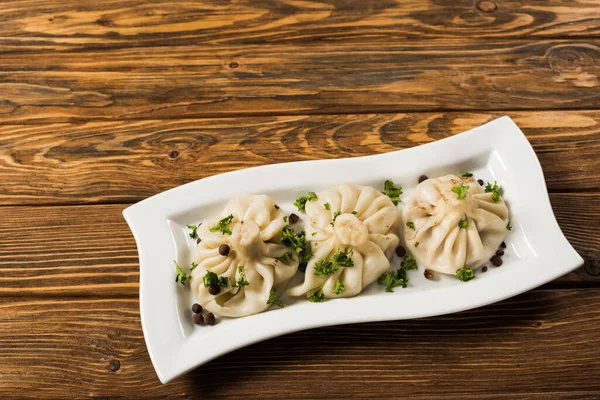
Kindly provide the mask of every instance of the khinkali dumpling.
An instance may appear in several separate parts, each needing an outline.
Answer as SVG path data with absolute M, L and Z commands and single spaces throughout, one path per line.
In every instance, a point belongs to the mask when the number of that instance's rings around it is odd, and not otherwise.
M 428 179 L 419 184 L 402 211 L 404 238 L 408 249 L 419 263 L 426 267 L 442 273 L 455 274 L 457 269 L 473 269 L 479 267 L 491 258 L 508 233 L 509 211 L 501 196 L 496 192 L 487 192 L 471 177 L 460 177 L 453 174 L 433 179 Z
M 243 195 L 230 200 L 221 214 L 217 217 L 204 221 L 197 231 L 200 241 L 196 247 L 193 259 L 198 264 L 192 272 L 191 288 L 198 302 L 207 310 L 221 316 L 240 317 L 262 312 L 269 307 L 268 301 L 273 288 L 280 294 L 285 282 L 294 275 L 298 267 L 298 258 L 296 254 L 277 242 L 285 223 L 283 218 L 285 214 L 275 204 L 271 198 L 265 195 Z M 214 295 L 210 293 L 210 285 L 219 287 L 213 289 Z
M 288 290 L 288 294 L 295 296 L 313 293 L 320 290 L 323 298 L 350 297 L 359 293 L 390 267 L 389 260 L 400 241 L 394 232 L 399 218 L 397 208 L 387 196 L 371 187 L 344 184 L 318 193 L 316 200 L 308 201 L 305 208 L 307 219 L 305 223 L 306 238 L 310 245 L 313 256 L 306 267 L 304 282 Z

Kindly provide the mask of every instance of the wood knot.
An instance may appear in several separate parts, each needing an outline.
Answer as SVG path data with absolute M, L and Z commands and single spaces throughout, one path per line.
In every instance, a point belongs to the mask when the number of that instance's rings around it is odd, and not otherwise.
M 593 259 L 589 258 L 585 260 L 584 267 L 584 271 L 589 275 L 593 277 L 599 277 L 600 275 L 600 263 L 598 259 L 597 258 Z
M 234 69 L 239 67 L 239 64 L 238 63 L 234 61 L 235 62 L 231 62 L 229 65 L 230 68 Z
M 549 64 L 554 71 L 559 72 L 575 72 L 580 71 L 583 63 L 583 55 L 575 49 L 569 48 L 561 48 L 550 51 L 548 58 Z
M 173 159 L 178 157 L 179 156 L 179 152 L 175 150 L 174 150 L 170 152 L 169 157 Z
M 476 4 L 477 9 L 483 12 L 489 13 L 494 12 L 497 8 L 497 6 L 495 2 L 491 0 L 481 0 Z
M 115 359 L 114 359 L 109 362 L 109 367 L 110 371 L 115 372 L 117 372 L 120 368 L 121 365 L 119 360 Z
M 104 17 L 102 17 L 94 22 L 97 22 L 95 23 L 101 26 L 109 26 L 113 23 L 112 22 L 111 20 Z

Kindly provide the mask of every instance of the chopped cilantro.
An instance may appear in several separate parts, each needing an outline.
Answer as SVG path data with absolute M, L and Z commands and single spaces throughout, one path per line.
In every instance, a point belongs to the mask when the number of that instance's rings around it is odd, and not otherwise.
M 192 271 L 199 265 L 197 264 L 194 262 L 193 263 L 192 261 L 190 271 Z
M 332 257 L 328 259 L 324 259 L 315 264 L 314 269 L 314 275 L 328 275 L 338 271 L 340 267 L 353 267 L 354 265 L 353 260 L 348 256 L 352 254 L 352 250 L 344 252 L 339 251 L 332 256 Z
M 197 238 L 197 231 L 198 225 L 186 225 L 189 230 L 190 228 L 191 232 L 189 233 L 189 237 L 193 239 Z
M 456 271 L 456 275 L 459 280 L 463 282 L 466 282 L 475 278 L 475 277 L 474 273 L 472 269 L 457 269 Z
M 356 215 L 359 213 L 356 211 L 352 211 L 352 213 L 350 214 Z
M 249 283 L 246 279 L 246 277 L 244 271 L 244 266 L 238 266 L 238 269 L 239 277 L 236 282 L 236 286 L 241 287 L 250 285 L 249 284 Z
M 209 271 L 207 271 L 203 278 L 203 281 L 204 287 L 208 287 L 215 286 L 219 284 L 219 280 L 217 274 L 213 272 Z
M 223 276 L 222 276 L 218 278 L 218 286 L 223 287 L 227 287 L 229 282 L 227 277 Z
M 414 270 L 418 269 L 418 267 L 415 259 L 409 255 L 407 255 L 401 262 L 401 268 L 405 269 L 406 270 Z
M 340 215 L 341 215 L 341 211 L 337 211 L 335 212 L 334 213 L 333 218 L 330 224 L 332 225 L 330 226 L 334 226 L 336 218 Z
M 462 228 L 466 228 L 468 227 L 468 223 L 467 219 L 463 219 L 458 222 L 458 227 L 462 229 Z
M 287 223 L 288 217 L 284 215 L 283 217 L 283 221 L 286 223 Z
M 223 234 L 231 235 L 232 233 L 230 224 L 231 224 L 233 219 L 233 215 L 231 213 L 230 215 L 222 219 L 214 226 L 210 228 L 210 232 L 220 232 Z
M 387 195 L 392 201 L 394 205 L 396 205 L 401 201 L 399 196 L 403 193 L 401 185 L 395 186 L 392 180 L 386 180 L 384 184 L 384 189 L 383 193 Z
M 467 190 L 468 192 L 469 186 L 467 185 L 463 185 L 461 182 L 460 186 L 454 187 L 452 188 L 452 192 L 456 193 L 458 196 L 458 200 L 461 200 L 466 198 Z
M 403 288 L 407 287 L 408 280 L 406 278 L 406 271 L 402 268 L 397 269 L 389 271 L 384 273 L 377 279 L 377 283 L 381 285 L 386 287 L 385 292 L 393 292 L 392 288 L 400 286 Z
M 279 298 L 276 293 L 276 289 L 274 288 L 272 288 L 270 292 L 268 301 L 267 302 L 268 305 L 273 305 L 273 304 L 278 306 L 281 308 L 285 307 L 284 306 L 282 302 Z
M 506 226 L 506 229 L 510 231 L 512 230 L 512 226 L 510 222 L 511 221 L 509 221 Z
M 311 233 L 311 236 L 316 236 L 317 234 L 317 232 L 315 231 Z
M 461 172 L 460 175 L 462 177 L 472 177 L 473 175 L 472 173 L 468 172 Z
M 406 224 L 407 227 L 413 230 L 416 230 L 414 223 L 415 222 L 410 221 L 409 220 Z
M 330 205 L 328 202 L 324 204 L 324 208 L 327 210 L 330 210 Z
M 294 205 L 298 208 L 298 211 L 305 211 L 305 206 L 307 201 L 317 200 L 317 195 L 313 192 L 309 192 L 307 196 L 303 196 L 298 198 L 293 204 Z
M 335 283 L 335 287 L 333 291 L 333 293 L 339 296 L 340 295 L 344 293 L 345 287 L 338 278 Z
M 283 227 L 281 242 L 282 245 L 292 248 L 299 256 L 299 270 L 304 271 L 308 262 L 313 254 L 306 250 L 306 236 L 305 231 L 301 231 L 296 234 L 293 229 L 288 224 Z
M 175 282 L 178 282 L 184 285 L 186 284 L 187 280 L 191 279 L 191 275 L 183 271 L 182 269 L 174 259 L 174 263 L 176 268 L 176 277 Z
M 414 247 L 418 247 L 420 243 L 421 242 L 416 241 L 418 242 L 415 242 Z
M 325 298 L 321 288 L 320 288 L 314 292 L 308 299 L 311 302 L 324 302 L 325 300 Z
M 293 253 L 290 251 L 285 253 L 282 256 L 278 257 L 278 260 L 282 262 L 287 262 L 291 261 L 293 257 Z
M 493 186 L 492 184 L 488 182 L 485 188 L 485 192 L 487 193 L 491 193 L 491 199 L 495 202 L 499 202 L 501 197 L 500 193 L 502 189 L 497 184 L 495 180 Z

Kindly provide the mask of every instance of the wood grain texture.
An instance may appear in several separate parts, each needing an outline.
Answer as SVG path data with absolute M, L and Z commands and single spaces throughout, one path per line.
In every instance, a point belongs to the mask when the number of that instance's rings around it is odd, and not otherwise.
M 0 126 L 0 204 L 64 204 L 110 202 L 133 202 L 185 183 L 216 174 L 248 167 L 292 161 L 360 156 L 388 152 L 426 143 L 468 130 L 505 114 L 501 112 L 446 112 L 440 113 L 379 114 L 263 117 L 222 119 L 125 121 L 66 124 Z M 600 190 L 600 111 L 507 112 L 523 130 L 534 147 L 544 169 L 547 184 L 550 191 Z
M 83 206 L 23 207 L 0 207 L 0 296 L 125 296 L 138 297 L 139 265 L 135 242 L 121 214 L 126 205 L 88 205 Z M 551 288 L 592 286 L 597 287 L 600 283 L 600 215 L 597 211 L 600 207 L 600 194 L 596 193 L 572 194 L 551 194 L 552 203 L 561 227 L 569 240 L 586 261 L 585 267 L 546 286 Z
M 167 385 L 160 385 L 144 347 L 136 299 L 3 299 L 0 304 L 0 397 L 5 399 L 22 398 L 23 393 L 35 398 L 62 398 L 68 392 L 70 398 L 88 397 L 163 398 L 237 398 L 246 396 L 263 399 L 302 398 L 380 398 L 389 396 L 424 399 L 525 399 L 597 399 L 600 395 L 600 381 L 594 378 L 600 374 L 600 292 L 596 289 L 536 291 L 484 308 L 447 316 L 418 320 L 352 325 L 317 329 L 284 336 L 245 348 L 220 358 Z
M 85 2 L 70 0 L 58 2 L 13 0 L 4 2 L 0 15 L 3 23 L 0 27 L 0 43 L 3 49 L 14 51 L 49 49 L 58 50 L 91 47 L 104 48 L 163 45 L 201 44 L 224 45 L 333 42 L 371 40 L 390 42 L 428 38 L 462 39 L 467 38 L 565 38 L 596 37 L 600 35 L 600 11 L 594 1 L 550 0 L 527 1 L 501 0 L 492 3 L 495 7 L 477 7 L 478 1 L 403 0 L 399 1 L 321 1 L 317 0 L 251 1 L 222 2 L 218 1 L 178 1 L 176 6 L 165 0 L 140 2 L 130 0 Z
M 0 123 L 80 121 L 86 119 L 138 119 L 256 115 L 390 112 L 452 110 L 584 109 L 600 107 L 600 39 L 576 41 L 552 40 L 533 41 L 513 40 L 440 40 L 408 41 L 400 43 L 378 43 L 372 42 L 300 45 L 194 46 L 169 46 L 119 49 L 89 49 L 74 51 L 42 51 L 30 54 L 6 53 L 0 59 Z

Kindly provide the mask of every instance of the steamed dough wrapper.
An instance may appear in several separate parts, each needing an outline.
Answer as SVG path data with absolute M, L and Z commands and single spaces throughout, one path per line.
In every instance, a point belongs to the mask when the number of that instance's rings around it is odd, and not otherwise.
M 309 295 L 321 288 L 324 298 L 350 297 L 357 295 L 368 285 L 374 281 L 390 267 L 389 260 L 399 243 L 399 237 L 394 233 L 397 226 L 398 216 L 397 208 L 387 196 L 371 187 L 344 184 L 316 194 L 318 199 L 306 203 L 306 238 L 310 245 L 313 256 L 308 263 L 303 283 L 288 290 L 288 294 L 294 296 Z M 330 259 L 341 252 L 345 253 L 352 261 L 353 266 L 341 266 L 333 272 L 325 275 L 316 275 L 317 269 L 322 261 Z M 343 293 L 335 294 L 336 280 L 344 286 Z M 340 212 L 336 218 L 336 212 Z
M 488 193 L 472 178 L 464 178 L 454 175 L 447 175 L 442 177 L 426 180 L 418 185 L 402 212 L 402 226 L 407 247 L 419 264 L 439 272 L 454 275 L 457 269 L 474 269 L 480 267 L 492 257 L 508 233 L 509 211 L 504 201 L 501 197 L 494 203 L 492 192 Z M 465 198 L 461 199 L 452 189 L 463 185 L 468 187 Z M 458 223 L 466 219 L 467 228 L 461 228 Z M 414 230 L 406 226 L 409 221 L 414 224 Z
M 192 273 L 191 287 L 196 300 L 207 310 L 221 316 L 238 317 L 250 315 L 264 311 L 269 307 L 268 300 L 273 287 L 279 295 L 283 290 L 285 282 L 292 277 L 298 268 L 298 258 L 295 253 L 288 262 L 277 260 L 290 250 L 279 243 L 279 237 L 285 224 L 283 218 L 285 214 L 277 208 L 271 198 L 265 195 L 243 195 L 235 198 L 228 202 L 222 213 L 218 216 L 203 222 L 196 232 L 201 240 L 195 250 L 193 259 L 198 265 Z M 211 295 L 203 280 L 208 270 L 220 277 L 226 277 L 228 283 L 226 287 L 221 287 L 219 294 Z M 230 215 L 234 216 L 230 224 L 231 234 L 209 231 L 222 220 Z M 230 245 L 230 253 L 225 257 L 219 253 L 219 247 L 224 244 Z M 249 282 L 244 286 L 238 286 L 238 282 Z

